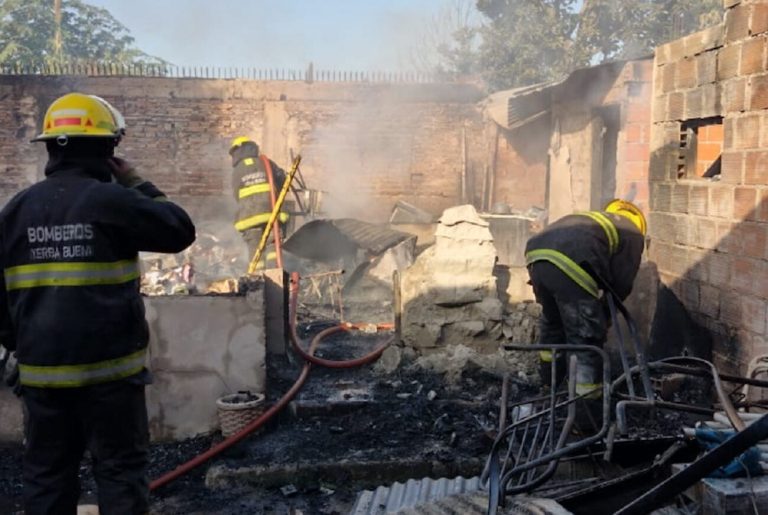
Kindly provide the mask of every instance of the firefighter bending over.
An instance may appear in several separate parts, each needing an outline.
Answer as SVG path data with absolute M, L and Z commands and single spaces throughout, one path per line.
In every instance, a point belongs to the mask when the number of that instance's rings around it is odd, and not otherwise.
M 539 344 L 570 344 L 603 346 L 610 323 L 603 287 L 610 288 L 622 302 L 630 293 L 640 265 L 646 231 L 646 220 L 638 207 L 628 201 L 614 200 L 602 211 L 581 212 L 563 217 L 529 240 L 526 247 L 526 260 L 536 300 L 542 307 Z M 599 356 L 588 352 L 578 354 L 576 389 L 578 395 L 587 394 L 591 399 L 601 398 L 602 373 Z M 549 385 L 552 356 L 549 351 L 540 353 L 540 369 L 543 382 Z M 557 366 L 560 380 L 565 371 L 565 356 L 559 356 Z
M 17 194 L 0 213 L 0 288 L 0 344 L 17 352 L 21 396 L 28 414 L 23 462 L 24 508 L 27 515 L 52 514 L 75 515 L 80 492 L 78 476 L 80 462 L 86 448 L 91 456 L 101 515 L 148 513 L 148 424 L 144 390 L 150 376 L 145 367 L 149 334 L 139 284 L 138 251 L 177 253 L 188 247 L 195 239 L 195 227 L 184 210 L 168 200 L 156 186 L 140 177 L 128 162 L 113 155 L 124 133 L 123 116 L 102 98 L 72 92 L 55 100 L 45 114 L 42 133 L 33 140 L 44 142 L 49 156 L 44 180 Z
M 235 228 L 240 232 L 248 247 L 249 259 L 253 259 L 277 198 L 286 180 L 286 172 L 259 151 L 259 146 L 249 137 L 238 137 L 232 141 L 229 152 L 232 159 L 233 173 L 233 188 L 238 207 Z M 274 242 L 274 234 L 270 234 L 259 268 L 273 268 L 277 266 Z M 284 234 L 289 217 L 288 213 L 281 211 L 278 217 L 281 236 Z M 267 168 L 271 168 L 271 178 L 268 172 Z

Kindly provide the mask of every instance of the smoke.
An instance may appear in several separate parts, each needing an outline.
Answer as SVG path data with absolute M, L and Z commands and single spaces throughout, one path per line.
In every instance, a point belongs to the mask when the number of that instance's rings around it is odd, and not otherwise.
M 374 222 L 386 220 L 393 206 L 392 196 L 407 196 L 411 191 L 411 164 L 417 152 L 416 145 L 420 122 L 418 104 L 409 95 L 410 87 L 401 86 L 363 87 L 356 93 L 357 101 L 337 105 L 338 111 L 334 120 L 315 127 L 304 150 L 307 166 L 313 170 L 311 184 L 327 192 L 323 198 L 323 214 L 329 218 L 349 217 Z

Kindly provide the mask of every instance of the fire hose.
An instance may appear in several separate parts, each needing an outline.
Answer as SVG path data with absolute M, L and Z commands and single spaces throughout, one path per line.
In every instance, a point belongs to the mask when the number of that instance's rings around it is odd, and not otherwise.
M 300 390 L 308 377 L 312 364 L 334 368 L 352 368 L 370 363 L 379 358 L 381 354 L 393 341 L 394 336 L 368 354 L 360 358 L 346 361 L 334 361 L 317 358 L 312 356 L 322 340 L 329 335 L 338 332 L 362 327 L 366 324 L 348 324 L 333 326 L 322 331 L 312 338 L 308 351 L 303 350 L 296 331 L 296 310 L 299 287 L 299 274 L 293 273 L 291 277 L 289 312 L 290 337 L 293 347 L 305 361 L 304 365 L 299 376 L 294 384 L 275 404 L 258 417 L 236 433 L 228 437 L 214 446 L 150 483 L 150 490 L 153 491 L 175 480 L 201 465 L 242 440 L 265 424 L 289 402 Z M 391 324 L 378 324 L 377 328 L 391 328 Z

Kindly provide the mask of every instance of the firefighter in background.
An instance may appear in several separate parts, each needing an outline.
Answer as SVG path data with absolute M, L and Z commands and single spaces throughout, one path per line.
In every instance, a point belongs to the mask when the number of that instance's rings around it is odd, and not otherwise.
M 113 155 L 125 131 L 122 115 L 102 98 L 72 92 L 55 100 L 45 113 L 42 133 L 33 140 L 45 143 L 49 156 L 44 180 L 17 194 L 0 213 L 0 345 L 16 351 L 21 395 L 27 414 L 23 463 L 24 509 L 27 515 L 52 514 L 75 515 L 80 491 L 77 471 L 86 448 L 91 454 L 100 514 L 143 514 L 149 511 L 148 451 L 149 437 L 144 388 L 151 378 L 145 367 L 149 334 L 140 289 L 139 251 L 178 253 L 195 240 L 195 227 L 184 210 L 168 200 L 156 186 L 140 177 L 129 163 Z
M 526 247 L 526 261 L 536 300 L 542 307 L 539 344 L 567 344 L 592 345 L 602 348 L 610 325 L 604 288 L 609 289 L 622 302 L 630 293 L 641 262 L 646 232 L 646 220 L 639 208 L 628 201 L 614 199 L 603 210 L 577 213 L 560 218 L 528 241 Z M 576 393 L 594 399 L 601 398 L 602 370 L 599 357 L 594 353 L 578 353 Z M 542 381 L 549 385 L 552 356 L 549 351 L 540 353 Z M 557 362 L 558 383 L 566 371 L 564 355 Z
M 247 245 L 249 259 L 253 259 L 272 211 L 274 203 L 286 180 L 286 172 L 259 151 L 259 146 L 249 137 L 237 137 L 232 141 L 229 152 L 232 159 L 233 173 L 233 187 L 238 206 L 235 227 L 241 234 Z M 274 234 L 271 234 L 259 265 L 262 268 L 273 268 L 277 266 L 274 242 Z M 287 212 L 281 211 L 278 217 L 280 234 L 284 235 L 289 216 Z M 271 177 L 267 170 L 268 166 L 271 170 Z

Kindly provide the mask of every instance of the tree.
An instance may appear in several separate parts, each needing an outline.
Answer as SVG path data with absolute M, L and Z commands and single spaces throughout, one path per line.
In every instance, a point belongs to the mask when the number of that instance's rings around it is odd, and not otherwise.
M 90 5 L 80 0 L 0 0 L 0 64 L 36 67 L 74 61 L 105 62 L 117 64 L 142 63 L 161 64 L 163 60 L 148 55 L 134 47 L 134 38 L 130 36 L 128 29 L 118 21 L 105 9 Z
M 479 37 L 480 19 L 473 0 L 450 0 L 434 15 L 425 21 L 421 40 L 411 59 L 417 69 L 450 78 L 472 75 L 479 70 Z
M 477 0 L 477 8 L 486 19 L 481 31 L 480 59 L 485 79 L 494 90 L 560 79 L 574 69 L 616 59 L 628 59 L 650 54 L 656 46 L 719 21 L 722 11 L 722 0 Z

